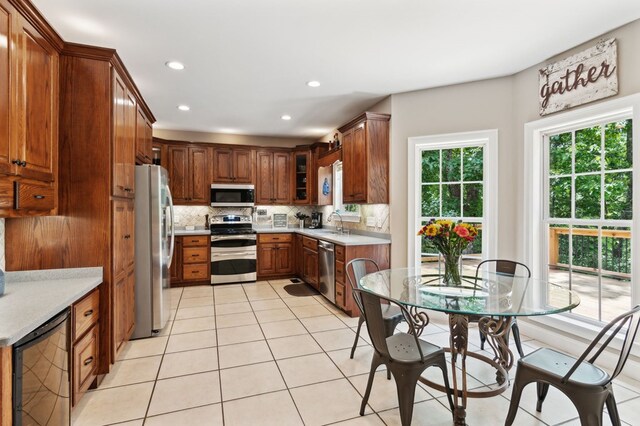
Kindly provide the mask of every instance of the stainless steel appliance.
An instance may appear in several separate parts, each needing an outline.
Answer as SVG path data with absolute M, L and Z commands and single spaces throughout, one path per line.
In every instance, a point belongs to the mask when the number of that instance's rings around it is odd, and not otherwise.
M 26 336 L 15 344 L 13 348 L 13 425 L 26 425 L 69 426 L 71 405 L 70 396 L 69 354 L 70 346 L 70 337 L 69 310 L 67 309 L 50 320 Z
M 255 281 L 257 277 L 256 261 L 257 257 L 256 232 L 253 228 L 251 216 L 237 215 L 217 215 L 212 218 L 210 223 L 211 241 L 211 284 L 218 284 L 238 282 Z
M 173 204 L 168 182 L 168 175 L 165 169 L 156 165 L 142 165 L 135 168 L 135 183 L 136 187 L 135 204 L 135 305 L 136 318 L 133 338 L 149 337 L 166 325 L 170 314 L 169 269 L 172 260 L 175 242 Z
M 319 290 L 322 295 L 335 304 L 335 260 L 334 245 L 335 244 L 319 240 L 318 243 L 319 269 Z
M 322 213 L 320 212 L 312 212 L 311 215 L 311 225 L 308 227 L 311 229 L 318 229 L 322 228 Z
M 255 193 L 254 185 L 228 184 L 211 184 L 211 196 L 210 198 L 212 207 L 254 207 Z

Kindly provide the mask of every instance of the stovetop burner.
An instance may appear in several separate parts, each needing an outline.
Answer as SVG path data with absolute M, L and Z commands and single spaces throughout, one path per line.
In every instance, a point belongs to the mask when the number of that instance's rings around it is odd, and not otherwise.
M 227 215 L 218 215 L 213 217 L 210 221 L 210 229 L 211 235 L 241 235 L 256 234 L 256 230 L 253 230 L 251 216 L 229 214 Z

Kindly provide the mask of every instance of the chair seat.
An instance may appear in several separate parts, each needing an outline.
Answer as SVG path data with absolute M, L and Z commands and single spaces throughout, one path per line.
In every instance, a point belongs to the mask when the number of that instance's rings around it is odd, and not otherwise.
M 386 339 L 389 352 L 392 359 L 402 362 L 415 362 L 421 360 L 419 351 L 416 345 L 414 336 L 406 333 L 396 333 Z M 435 354 L 439 353 L 443 353 L 443 349 L 440 347 L 427 342 L 421 339 L 418 339 L 423 353 L 423 359 L 429 358 Z
M 519 361 L 520 363 L 543 371 L 559 379 L 565 376 L 568 371 L 576 362 L 577 358 L 549 348 L 541 348 L 527 355 Z M 609 382 L 609 376 L 606 372 L 594 365 L 584 361 L 571 376 L 570 381 L 587 385 L 594 385 Z
M 403 316 L 401 310 L 396 306 L 386 304 L 382 304 L 381 306 L 382 310 L 382 315 L 384 320 L 402 320 Z

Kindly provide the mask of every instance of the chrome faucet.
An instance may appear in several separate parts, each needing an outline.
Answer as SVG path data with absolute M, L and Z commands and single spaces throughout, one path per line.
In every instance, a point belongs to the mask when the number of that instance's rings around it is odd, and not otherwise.
M 339 217 L 341 224 L 340 222 L 340 227 L 337 227 L 336 225 L 336 230 L 338 231 L 342 234 L 344 234 L 344 228 L 343 219 L 341 215 L 336 211 L 334 211 L 328 216 L 327 221 L 330 222 L 331 222 L 333 216 L 336 215 Z

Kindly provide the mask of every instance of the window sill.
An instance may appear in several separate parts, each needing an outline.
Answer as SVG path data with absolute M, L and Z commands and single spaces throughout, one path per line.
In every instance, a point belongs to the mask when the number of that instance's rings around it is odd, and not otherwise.
M 359 223 L 361 221 L 361 217 L 360 215 L 354 216 L 356 215 L 342 215 L 342 220 L 345 222 Z

